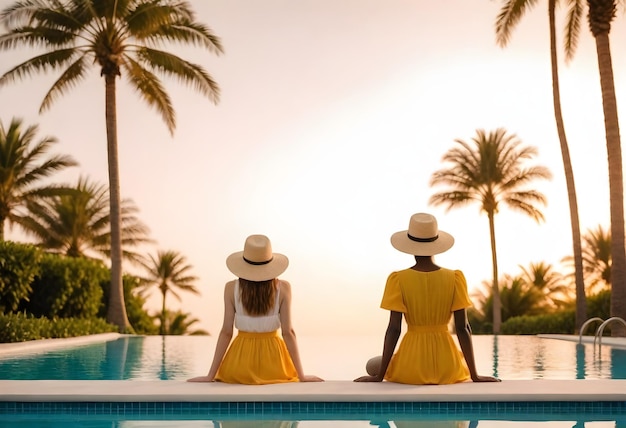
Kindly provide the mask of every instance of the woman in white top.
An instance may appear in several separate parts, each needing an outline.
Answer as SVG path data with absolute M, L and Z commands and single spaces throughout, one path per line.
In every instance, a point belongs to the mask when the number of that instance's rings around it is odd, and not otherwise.
M 208 375 L 189 379 L 192 382 L 203 382 L 220 381 L 229 383 L 252 384 L 265 384 L 304 381 L 323 381 L 318 377 L 304 374 L 301 363 L 295 333 L 291 321 L 291 287 L 288 282 L 277 278 L 288 266 L 288 258 L 281 254 L 273 253 L 269 239 L 263 235 L 251 235 L 245 241 L 244 250 L 230 255 L 226 260 L 227 268 L 239 278 L 226 283 L 224 293 L 224 320 L 218 339 L 212 364 Z M 234 327 L 238 328 L 238 334 L 231 343 Z M 280 328 L 282 337 L 277 334 Z

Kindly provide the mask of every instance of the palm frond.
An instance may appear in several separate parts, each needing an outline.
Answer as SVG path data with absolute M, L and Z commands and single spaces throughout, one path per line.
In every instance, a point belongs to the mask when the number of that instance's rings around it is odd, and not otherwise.
M 166 93 L 158 77 L 145 68 L 140 63 L 127 56 L 124 66 L 127 79 L 131 85 L 135 88 L 140 97 L 160 113 L 170 132 L 172 134 L 176 126 L 175 113 L 169 95 Z
M 200 66 L 186 61 L 177 56 L 164 51 L 147 48 L 140 49 L 137 53 L 138 60 L 142 62 L 144 67 L 149 67 L 167 75 L 177 78 L 180 82 L 188 85 L 210 99 L 213 103 L 218 104 L 220 91 L 218 85 L 204 69 Z
M 507 45 L 511 37 L 511 34 L 514 29 L 528 9 L 531 9 L 537 2 L 537 0 L 506 0 L 497 16 L 496 23 L 496 39 L 498 44 L 503 47 Z

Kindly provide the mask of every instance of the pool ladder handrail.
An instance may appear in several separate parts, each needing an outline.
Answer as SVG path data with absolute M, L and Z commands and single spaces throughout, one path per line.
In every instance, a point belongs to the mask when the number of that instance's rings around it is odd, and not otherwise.
M 601 346 L 601 341 L 604 328 L 610 323 L 615 321 L 620 322 L 621 322 L 624 327 L 626 327 L 626 321 L 620 317 L 611 317 L 605 321 L 601 324 L 596 332 L 596 334 L 594 340 L 594 345 L 595 347 L 596 339 L 598 340 L 598 346 Z
M 604 323 L 603 319 L 599 317 L 593 317 L 584 322 L 582 326 L 581 327 L 579 334 L 579 342 L 577 343 L 581 344 L 582 342 L 582 337 L 584 333 L 586 327 L 590 324 L 595 321 L 601 321 L 599 322 Z M 597 335 L 597 331 L 593 334 Z M 594 338 L 594 342 L 595 344 L 595 340 Z

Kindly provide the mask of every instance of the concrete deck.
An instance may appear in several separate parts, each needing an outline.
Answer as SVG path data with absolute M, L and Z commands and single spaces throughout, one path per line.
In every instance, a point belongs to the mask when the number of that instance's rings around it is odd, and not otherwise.
M 318 383 L 294 383 L 257 386 L 216 383 L 190 383 L 182 381 L 102 381 L 0 380 L 0 401 L 9 402 L 285 402 L 484 402 L 529 401 L 626 401 L 626 380 L 515 380 L 498 383 L 475 383 L 469 382 L 451 385 L 406 385 L 387 382 L 377 383 L 357 383 L 350 381 L 330 381 Z M 73 339 L 68 341 L 42 342 L 26 344 L 0 344 L 0 354 L 20 352 L 33 347 L 48 349 L 52 346 L 64 346 L 83 343 L 85 339 Z M 604 338 L 603 345 L 626 346 L 626 339 L 614 339 Z M 567 340 L 578 340 L 578 336 L 549 336 L 553 338 Z M 99 336 L 88 340 L 109 340 L 110 336 Z M 594 340 L 587 337 L 585 341 Z
M 626 401 L 626 380 L 527 380 L 504 381 L 500 383 L 464 383 L 449 385 L 425 386 L 406 385 L 387 382 L 368 384 L 345 381 L 330 381 L 319 383 L 293 383 L 255 386 L 214 383 L 189 383 L 182 381 L 60 381 L 39 380 L 35 381 L 0 381 L 0 401 L 23 402 L 241 402 L 283 402 L 287 401 L 308 402 L 470 402 L 527 401 Z

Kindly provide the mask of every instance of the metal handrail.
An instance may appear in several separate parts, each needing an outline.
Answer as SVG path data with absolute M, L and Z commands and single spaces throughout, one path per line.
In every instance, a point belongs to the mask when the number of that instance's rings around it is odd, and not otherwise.
M 601 342 L 603 331 L 606 325 L 610 323 L 611 322 L 616 321 L 621 322 L 624 327 L 626 327 L 626 321 L 623 319 L 619 317 L 611 317 L 602 323 L 596 332 L 596 335 L 594 339 L 594 345 L 595 347 L 596 339 L 598 339 L 598 346 L 601 346 Z
M 590 324 L 595 321 L 600 321 L 602 324 L 604 321 L 602 318 L 598 317 L 593 317 L 584 322 L 582 326 L 581 327 L 579 334 L 579 342 L 577 343 L 581 344 L 582 342 L 582 338 L 585 328 Z M 595 344 L 595 340 L 594 338 L 594 342 Z

